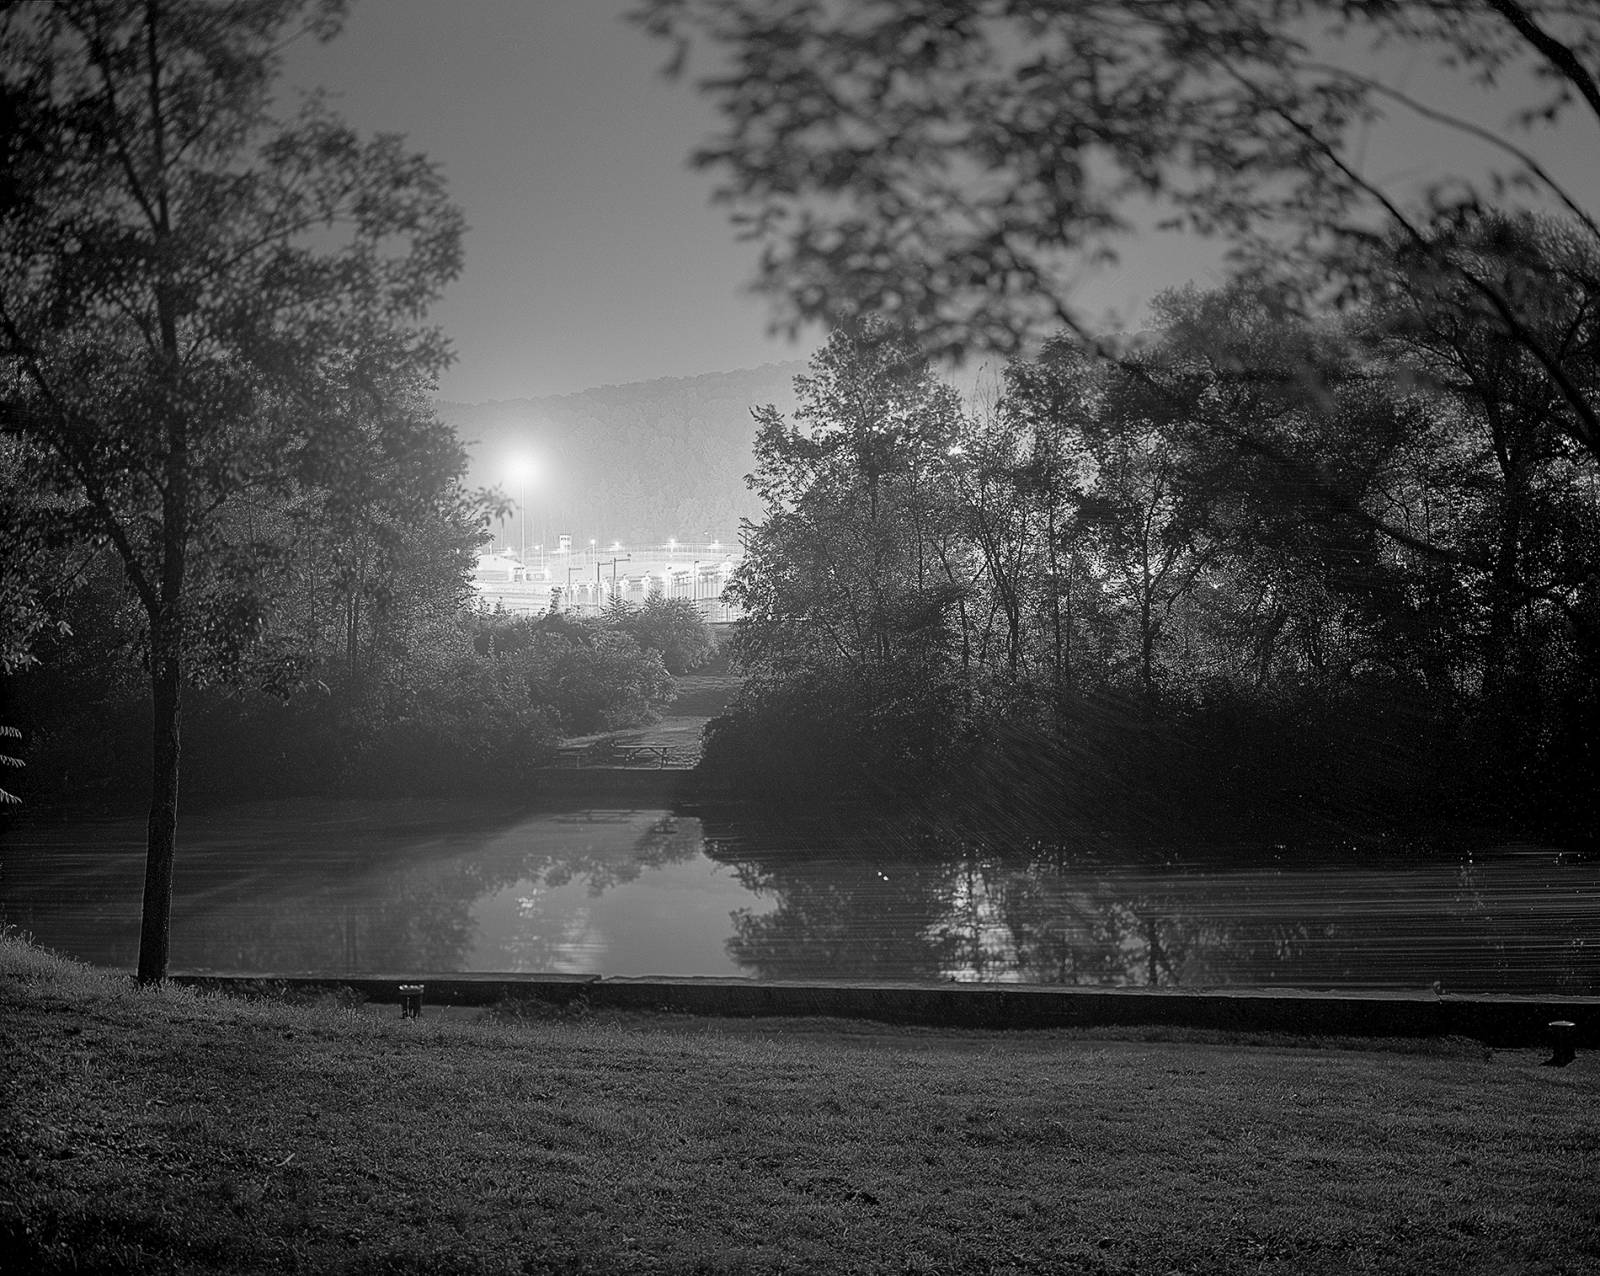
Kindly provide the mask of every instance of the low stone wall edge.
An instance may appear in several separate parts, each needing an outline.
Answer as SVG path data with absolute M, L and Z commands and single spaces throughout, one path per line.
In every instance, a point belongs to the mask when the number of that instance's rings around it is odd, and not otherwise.
M 730 979 L 604 977 L 597 975 L 507 975 L 473 974 L 364 976 L 172 975 L 171 983 L 242 995 L 282 995 L 348 988 L 372 1001 L 397 1000 L 400 983 L 424 984 L 424 1005 L 485 1006 L 520 996 L 564 1005 L 583 997 L 591 1008 L 740 1017 L 829 1017 L 955 1028 L 1011 1029 L 1160 1027 L 1305 1036 L 1390 1037 L 1464 1037 L 1502 1048 L 1543 1044 L 1551 1020 L 1574 1021 L 1579 1048 L 1600 1048 L 1600 998 L 1484 997 L 1241 990 L 1094 989 L 1029 985 L 926 984 L 765 981 Z

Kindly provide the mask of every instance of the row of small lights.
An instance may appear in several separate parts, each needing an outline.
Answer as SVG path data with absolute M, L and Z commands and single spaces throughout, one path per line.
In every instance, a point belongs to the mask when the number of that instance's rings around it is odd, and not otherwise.
M 708 564 L 700 568 L 699 574 L 702 579 L 711 574 L 726 575 L 731 571 L 731 566 L 727 563 Z M 669 568 L 660 573 L 660 579 L 667 581 L 674 578 L 691 576 L 694 572 L 688 567 L 681 568 Z M 552 569 L 543 568 L 541 577 L 546 580 L 552 580 Z M 643 571 L 638 578 L 642 581 L 647 581 L 653 578 L 653 573 Z M 631 574 L 623 573 L 624 579 L 633 579 Z M 588 583 L 584 582 L 584 588 L 589 588 Z M 605 582 L 601 582 L 603 588 Z
M 720 540 L 714 540 L 708 543 L 707 548 L 717 550 L 722 548 Z M 562 548 L 558 546 L 549 552 L 555 554 L 573 552 L 570 548 Z M 678 547 L 676 539 L 669 539 L 665 547 L 675 551 Z M 620 551 L 623 547 L 620 542 L 614 541 L 609 547 L 609 551 Z M 598 548 L 597 539 L 591 538 L 588 543 L 590 551 Z M 544 548 L 542 544 L 535 544 L 532 548 L 533 550 L 543 552 Z
M 603 579 L 599 583 L 585 578 L 571 583 L 571 588 L 587 591 L 597 589 L 601 592 L 610 592 L 613 587 L 612 583 Z M 690 572 L 686 569 L 682 571 L 662 575 L 658 578 L 665 582 L 675 579 L 684 580 L 690 576 Z M 636 579 L 643 583 L 657 578 L 647 572 L 636 578 L 629 576 L 619 577 L 619 581 L 624 582 Z M 620 583 L 615 586 L 618 592 L 624 592 L 624 586 Z M 726 575 L 725 571 L 719 570 L 716 575 Z M 544 579 L 551 579 L 547 570 Z M 714 573 L 702 573 L 702 578 Z

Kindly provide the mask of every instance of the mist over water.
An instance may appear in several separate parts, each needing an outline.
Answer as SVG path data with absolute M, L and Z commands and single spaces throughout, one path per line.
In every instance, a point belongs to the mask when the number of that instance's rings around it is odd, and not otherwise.
M 1309 867 L 1282 865 L 1254 846 L 1181 864 L 1151 863 L 1149 850 L 987 852 L 876 833 L 777 831 L 744 821 L 651 810 L 532 810 L 476 804 L 291 801 L 193 813 L 179 857 L 173 927 L 174 971 L 343 975 L 497 971 L 837 980 L 1014 981 L 1087 986 L 1290 987 L 1586 995 L 1600 994 L 1600 864 L 1536 847 L 1479 848 L 1391 866 L 1352 847 L 1344 863 L 1322 857 Z M 46 946 L 103 966 L 132 967 L 137 951 L 144 822 L 131 818 L 17 824 L 0 867 L 0 916 Z

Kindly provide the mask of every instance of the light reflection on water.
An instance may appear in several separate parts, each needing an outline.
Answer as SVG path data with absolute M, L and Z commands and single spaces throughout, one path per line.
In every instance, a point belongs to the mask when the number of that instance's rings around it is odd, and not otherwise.
M 172 937 L 173 970 L 345 974 L 467 970 L 797 978 L 1027 981 L 1086 985 L 1384 987 L 1595 995 L 1600 992 L 1600 865 L 1529 849 L 1389 868 L 1381 862 L 1177 871 L 1058 855 L 945 855 L 845 834 L 778 836 L 658 810 L 541 812 L 441 803 L 300 802 L 221 809 L 186 816 L 177 874 Z M 51 947 L 105 966 L 131 967 L 136 957 L 143 846 L 139 819 L 17 824 L 0 853 L 0 917 Z

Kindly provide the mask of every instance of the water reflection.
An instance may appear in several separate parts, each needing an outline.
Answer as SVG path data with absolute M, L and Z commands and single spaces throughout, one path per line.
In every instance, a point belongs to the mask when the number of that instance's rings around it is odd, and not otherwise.
M 629 888 L 649 879 L 646 895 L 658 894 L 686 871 L 680 892 L 718 901 L 720 925 L 714 939 L 701 941 L 721 973 L 736 973 L 720 946 L 733 896 L 743 897 L 730 872 L 699 857 L 699 824 L 661 811 L 534 812 L 432 803 L 305 802 L 255 805 L 200 813 L 187 820 L 175 878 L 171 968 L 190 971 L 363 974 L 427 970 L 609 970 L 604 957 L 630 948 L 610 934 L 634 926 Z M 131 819 L 21 824 L 0 859 L 0 917 L 54 948 L 101 965 L 130 967 L 137 954 L 143 854 L 142 823 Z M 656 972 L 648 953 L 625 956 Z M 509 897 L 523 902 L 514 915 L 502 906 Z M 670 919 L 656 917 L 655 928 L 670 931 Z M 660 946 L 668 959 L 674 946 L 667 935 Z
M 501 971 L 618 974 L 737 973 L 719 945 L 730 906 L 743 892 L 732 874 L 702 857 L 700 824 L 665 812 L 580 812 L 551 818 L 559 831 L 541 860 L 523 863 L 524 871 L 479 899 L 475 909 L 480 931 L 469 968 Z
M 983 852 L 905 834 L 798 829 L 650 811 L 546 811 L 461 805 L 301 802 L 198 813 L 187 820 L 174 901 L 173 968 L 201 971 L 352 974 L 463 970 L 686 975 L 742 974 L 770 978 L 1024 981 L 1067 985 L 1425 988 L 1594 995 L 1600 992 L 1600 866 L 1533 850 L 1393 867 L 1368 859 L 1288 871 L 1256 857 L 1248 867 L 1158 868 L 1167 857 Z M 140 820 L 17 825 L 0 859 L 0 916 L 51 946 L 99 964 L 130 967 L 136 955 L 143 850 Z
M 765 978 L 930 979 L 942 977 L 954 956 L 937 935 L 948 908 L 949 868 L 936 862 L 882 860 L 876 857 L 819 859 L 805 856 L 799 863 L 780 865 L 769 858 L 733 862 L 742 884 L 757 898 L 774 906 L 762 913 L 747 905 L 735 912 L 728 951 L 742 968 Z
M 1387 868 L 1366 863 L 1290 870 L 1275 868 L 1185 870 L 1098 862 L 1058 854 L 902 860 L 882 841 L 810 833 L 801 847 L 736 828 L 712 828 L 708 850 L 728 862 L 769 910 L 738 912 L 728 949 L 742 968 L 761 977 L 926 978 L 1099 986 L 1373 988 L 1600 994 L 1600 865 L 1571 862 L 1552 851 L 1505 852 L 1485 858 Z

